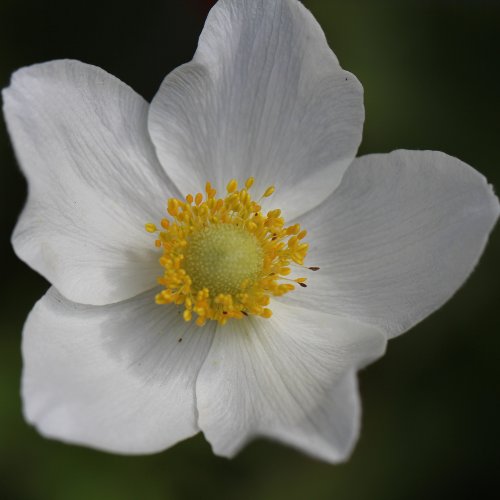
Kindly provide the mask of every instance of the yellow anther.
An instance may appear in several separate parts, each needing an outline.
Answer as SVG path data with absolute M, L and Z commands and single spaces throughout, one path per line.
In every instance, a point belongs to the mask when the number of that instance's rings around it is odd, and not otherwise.
M 152 233 L 156 232 L 157 230 L 156 225 L 152 223 L 148 223 L 144 225 L 147 232 Z
M 187 322 L 191 321 L 192 317 L 192 314 L 190 310 L 186 309 L 185 309 L 183 313 L 183 319 Z
M 195 202 L 197 206 L 201 205 L 203 199 L 203 195 L 201 193 L 197 193 L 195 197 Z
M 178 215 L 179 205 L 179 201 L 176 199 L 172 198 L 168 200 L 167 210 L 169 214 L 173 217 L 177 216 Z
M 192 194 L 187 194 L 185 198 L 188 204 L 192 204 L 194 199 Z
M 164 218 L 164 219 L 161 220 L 161 225 L 164 229 L 168 229 L 168 228 L 170 224 L 169 220 Z
M 249 199 L 249 195 L 247 191 L 248 190 L 241 190 L 240 193 L 239 197 L 241 202 L 244 203 Z
M 248 190 L 252 187 L 254 183 L 254 178 L 252 177 L 250 177 L 246 180 L 245 185 L 246 189 Z
M 227 191 L 228 193 L 232 193 L 235 192 L 238 186 L 237 180 L 233 179 L 227 184 Z
M 270 301 L 270 297 L 267 295 L 265 295 L 260 298 L 259 303 L 260 305 L 265 306 L 269 305 Z
M 275 191 L 275 187 L 273 186 L 269 186 L 265 191 L 263 195 L 263 197 L 267 197 L 271 196 L 274 192 Z

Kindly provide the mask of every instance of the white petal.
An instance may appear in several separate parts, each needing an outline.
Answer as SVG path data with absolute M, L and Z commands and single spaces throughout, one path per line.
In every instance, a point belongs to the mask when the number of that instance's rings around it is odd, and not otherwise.
M 322 270 L 311 274 L 307 289 L 288 294 L 287 301 L 334 314 L 352 317 L 380 327 L 392 337 L 407 330 L 438 308 L 456 292 L 472 271 L 482 252 L 499 213 L 498 200 L 482 175 L 461 161 L 442 153 L 427 151 L 396 151 L 387 155 L 371 155 L 357 159 L 346 173 L 340 187 L 322 206 L 308 214 L 300 221 L 309 232 L 308 240 L 311 245 L 307 260 L 308 265 L 320 266 Z
M 198 191 L 208 179 L 221 189 L 232 177 L 243 181 L 250 176 L 256 176 L 255 191 L 258 195 L 272 183 L 279 187 L 272 201 L 290 217 L 303 213 L 325 199 L 339 183 L 342 175 L 356 153 L 361 137 L 364 114 L 361 86 L 353 75 L 342 70 L 335 56 L 328 46 L 323 32 L 308 10 L 295 0 L 220 0 L 210 12 L 193 61 L 172 72 L 164 81 L 150 108 L 149 128 L 161 162 L 170 176 L 182 192 Z
M 52 288 L 37 304 L 27 320 L 23 340 L 24 369 L 22 384 L 25 417 L 46 436 L 118 453 L 150 453 L 164 449 L 198 432 L 195 404 L 195 379 L 213 338 L 213 328 L 209 325 L 204 329 L 185 323 L 176 306 L 159 306 L 154 303 L 154 294 L 149 292 L 128 301 L 108 306 L 84 306 L 67 301 Z
M 278 303 L 273 303 L 273 317 L 268 320 L 252 317 L 218 328 L 211 348 L 197 379 L 196 390 L 199 425 L 216 453 L 232 457 L 252 436 L 267 436 L 288 442 L 311 454 L 333 461 L 344 458 L 356 436 L 357 422 L 355 394 L 349 394 L 345 387 L 354 388 L 353 384 L 344 380 L 348 373 L 380 356 L 385 346 L 384 335 L 372 327 L 357 322 Z M 351 417 L 355 420 L 349 424 L 345 420 Z
M 299 423 L 289 426 L 283 426 L 275 429 L 270 437 L 291 445 L 305 452 L 314 457 L 334 463 L 348 459 L 359 435 L 361 415 L 361 407 L 357 382 L 357 377 L 355 371 L 350 371 L 345 374 L 328 392 L 320 405 Z
M 158 270 L 152 237 L 145 232 L 143 224 L 161 217 L 168 191 L 168 181 L 157 160 L 147 132 L 147 103 L 125 84 L 98 68 L 75 61 L 56 61 L 21 69 L 13 75 L 11 86 L 3 91 L 5 117 L 18 159 L 29 183 L 28 201 L 14 233 L 13 243 L 18 256 L 43 275 L 69 299 L 82 303 L 101 304 L 119 301 L 153 287 Z

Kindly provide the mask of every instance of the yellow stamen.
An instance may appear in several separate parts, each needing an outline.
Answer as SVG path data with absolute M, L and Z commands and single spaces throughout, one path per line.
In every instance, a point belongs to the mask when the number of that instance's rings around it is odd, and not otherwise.
M 214 320 L 223 326 L 230 319 L 242 319 L 251 314 L 267 318 L 271 318 L 270 297 L 283 295 L 295 289 L 294 283 L 305 288 L 306 277 L 290 278 L 292 262 L 302 267 L 309 246 L 301 241 L 307 233 L 297 224 L 286 227 L 280 209 L 274 209 L 264 215 L 259 204 L 252 200 L 249 191 L 255 181 L 251 176 L 245 183 L 245 188 L 238 191 L 238 182 L 233 178 L 226 186 L 227 194 L 225 198 L 215 198 L 217 192 L 208 181 L 205 186 L 205 199 L 202 193 L 188 194 L 184 200 L 172 198 L 167 201 L 167 211 L 171 219 L 162 219 L 160 231 L 152 222 L 145 225 L 146 231 L 156 234 L 155 245 L 164 251 L 159 261 L 164 273 L 157 282 L 165 288 L 155 297 L 158 304 L 175 304 L 183 306 L 183 319 L 190 322 L 196 314 L 196 325 L 202 326 L 209 320 Z M 274 192 L 274 186 L 269 186 L 260 199 L 271 196 Z
M 274 192 L 275 191 L 275 187 L 273 186 L 269 186 L 264 193 L 263 197 L 267 197 L 271 196 Z
M 238 185 L 236 180 L 234 179 L 233 179 L 228 183 L 227 187 L 227 191 L 228 193 L 232 193 L 235 191 L 236 191 Z

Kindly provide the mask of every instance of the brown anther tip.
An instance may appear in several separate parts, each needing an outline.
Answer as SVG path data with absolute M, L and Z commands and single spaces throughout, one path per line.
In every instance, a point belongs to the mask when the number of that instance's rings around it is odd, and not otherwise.
M 303 283 L 298 283 L 301 287 L 306 288 L 307 286 L 307 284 Z
M 248 316 L 248 313 L 244 311 L 241 311 L 243 315 Z
M 228 314 L 227 311 L 223 311 L 223 314 L 226 315 Z
M 312 271 L 316 271 L 320 270 L 320 267 L 309 267 L 308 269 Z
M 182 338 L 179 338 L 178 341 L 179 343 L 182 342 Z

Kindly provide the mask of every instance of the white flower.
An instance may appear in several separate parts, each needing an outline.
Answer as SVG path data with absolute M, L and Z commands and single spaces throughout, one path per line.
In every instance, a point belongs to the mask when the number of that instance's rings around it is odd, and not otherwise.
M 269 436 L 330 462 L 346 459 L 358 435 L 360 411 L 355 371 L 382 355 L 387 339 L 403 333 L 447 301 L 462 284 L 476 264 L 499 213 L 498 201 L 483 176 L 462 162 L 443 153 L 400 151 L 355 159 L 364 117 L 361 86 L 355 77 L 341 68 L 312 15 L 296 0 L 221 0 L 209 14 L 194 60 L 168 75 L 150 106 L 122 82 L 98 68 L 75 61 L 55 61 L 18 70 L 3 95 L 5 115 L 17 156 L 29 183 L 29 198 L 13 235 L 16 254 L 54 285 L 36 305 L 25 324 L 23 343 L 24 369 L 22 387 L 25 415 L 44 435 L 118 453 L 147 453 L 161 450 L 202 430 L 217 455 L 232 456 L 253 436 Z M 224 209 L 240 233 L 226 238 L 205 211 L 191 207 L 192 219 L 174 219 L 181 202 L 169 202 L 170 223 L 182 229 L 158 231 L 151 223 L 161 220 L 166 201 L 204 190 L 206 181 L 221 190 L 229 183 Z M 222 286 L 239 287 L 237 273 L 252 266 L 250 298 L 229 290 L 221 299 L 197 297 L 204 272 L 211 288 L 219 262 L 211 245 L 216 240 L 233 256 L 243 248 L 249 251 L 222 269 Z M 258 209 L 231 179 L 242 182 L 253 176 L 252 195 L 275 185 L 276 193 L 262 202 L 280 209 L 292 226 L 287 234 L 279 213 L 257 216 L 273 231 L 263 234 L 250 219 Z M 290 278 L 308 277 L 308 286 L 281 295 L 288 271 L 268 273 L 277 262 L 286 266 L 293 260 L 299 268 Z M 193 270 L 190 283 L 183 273 L 182 244 L 202 271 Z M 321 267 L 316 273 L 300 266 L 304 252 L 297 223 L 308 231 L 307 265 Z M 239 195 L 240 213 L 233 207 L 231 193 Z M 200 237 L 200 226 L 216 227 Z M 194 233 L 202 250 L 193 250 Z M 203 328 L 190 320 L 197 313 Z M 161 289 L 156 278 L 164 274 Z

